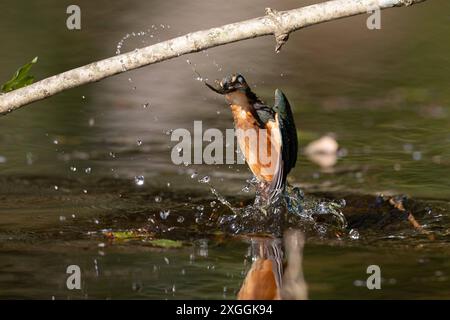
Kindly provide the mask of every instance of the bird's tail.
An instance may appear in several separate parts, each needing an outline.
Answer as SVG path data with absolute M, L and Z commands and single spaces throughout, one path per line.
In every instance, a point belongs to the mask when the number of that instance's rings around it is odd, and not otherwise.
M 283 168 L 284 168 L 283 160 L 280 158 L 277 164 L 276 173 L 273 179 L 270 183 L 266 183 L 263 188 L 262 194 L 268 204 L 276 204 L 280 199 L 284 193 L 286 186 L 287 180 L 287 176 L 284 172 Z

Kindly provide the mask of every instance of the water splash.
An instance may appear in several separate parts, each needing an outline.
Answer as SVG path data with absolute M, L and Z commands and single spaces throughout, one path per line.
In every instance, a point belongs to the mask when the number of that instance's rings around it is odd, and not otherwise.
M 192 64 L 191 60 L 187 59 L 186 61 L 188 65 L 189 65 L 196 76 L 195 80 L 199 81 L 204 82 L 208 81 L 208 79 L 203 77 L 197 70 L 195 64 Z
M 161 219 L 166 220 L 170 214 L 170 210 L 162 210 L 161 212 L 160 210 L 160 215 Z
M 145 180 L 144 176 L 140 175 L 141 176 L 136 176 L 134 177 L 134 181 L 137 186 L 143 186 L 145 182 Z
M 199 180 L 199 183 L 207 184 L 211 192 L 219 202 L 231 211 L 231 213 L 222 212 L 217 218 L 216 222 L 220 228 L 227 232 L 235 234 L 242 233 L 269 233 L 277 235 L 282 234 L 283 230 L 291 227 L 302 228 L 304 232 L 313 232 L 320 236 L 332 235 L 333 236 L 338 236 L 343 233 L 347 233 L 350 238 L 355 240 L 359 239 L 359 234 L 357 230 L 347 230 L 347 221 L 342 211 L 346 204 L 345 200 L 332 200 L 309 198 L 305 197 L 303 191 L 299 188 L 288 185 L 284 193 L 280 194 L 274 201 L 268 203 L 263 196 L 258 180 L 255 178 L 247 181 L 247 185 L 244 187 L 248 193 L 252 187 L 255 191 L 255 198 L 253 203 L 239 207 L 235 207 L 222 195 L 217 190 L 211 183 L 209 175 Z
M 123 47 L 127 41 L 133 38 L 141 38 L 145 37 L 153 39 L 158 32 L 158 26 L 152 25 L 151 28 L 137 32 L 133 32 L 125 34 L 118 42 L 116 46 L 116 55 L 120 55 Z M 142 43 L 143 44 L 148 44 L 148 42 L 146 38 L 145 38 L 141 41 Z M 166 25 L 161 25 L 160 24 L 159 29 L 165 29 Z

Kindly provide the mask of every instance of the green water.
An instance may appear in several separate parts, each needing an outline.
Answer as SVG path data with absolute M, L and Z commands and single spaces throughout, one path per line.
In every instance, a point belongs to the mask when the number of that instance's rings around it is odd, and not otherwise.
M 449 2 L 442 0 L 429 0 L 423 4 L 408 8 L 382 11 L 382 30 L 368 31 L 364 15 L 311 27 L 293 34 L 280 54 L 274 53 L 274 39 L 267 37 L 236 43 L 129 72 L 100 82 L 75 89 L 29 106 L 0 119 L 0 298 L 69 298 L 234 299 L 248 269 L 249 235 L 217 237 L 217 228 L 193 221 L 199 206 L 204 206 L 204 213 L 227 212 L 223 206 L 210 207 L 212 201 L 218 202 L 205 185 L 196 181 L 207 174 L 219 192 L 235 206 L 252 199 L 252 195 L 241 191 L 251 176 L 245 165 L 204 165 L 178 166 L 171 164 L 170 153 L 173 145 L 167 132 L 177 128 L 193 129 L 193 121 L 202 120 L 204 128 L 232 128 L 232 118 L 222 99 L 205 88 L 186 60 L 204 77 L 212 80 L 234 72 L 242 73 L 260 97 L 271 104 L 274 88 L 282 88 L 293 106 L 300 142 L 299 160 L 289 179 L 304 190 L 308 198 L 346 199 L 347 205 L 343 210 L 351 227 L 359 230 L 359 240 L 308 233 L 304 253 L 304 274 L 310 299 L 391 298 L 450 298 L 450 236 L 450 45 Z M 262 15 L 265 7 L 287 10 L 313 1 L 248 1 L 239 4 L 216 1 L 171 2 L 135 1 L 121 3 L 78 1 L 82 11 L 82 31 L 69 31 L 65 26 L 67 2 L 46 0 L 10 2 L 0 10 L 1 47 L 0 62 L 0 82 L 8 80 L 15 69 L 35 56 L 40 58 L 32 73 L 39 79 L 115 54 L 117 42 L 128 33 L 150 30 L 145 36 L 129 38 L 121 52 L 193 31 Z M 332 170 L 322 170 L 304 156 L 303 149 L 309 142 L 327 133 L 334 133 L 343 153 Z M 182 241 L 184 247 L 171 250 L 151 247 L 145 242 L 110 242 L 102 234 L 102 230 L 121 231 L 148 227 L 159 238 L 169 238 Z M 416 218 L 429 235 L 415 231 L 403 215 L 392 211 L 388 206 L 376 207 L 378 194 L 390 195 L 405 194 Z M 372 264 L 381 266 L 382 290 L 370 290 L 359 284 L 367 278 L 366 267 Z M 80 265 L 82 272 L 82 289 L 71 291 L 66 288 L 66 267 L 72 264 Z M 145 176 L 144 186 L 136 186 L 134 176 Z M 169 219 L 163 220 L 158 213 L 170 209 Z M 176 222 L 178 216 L 186 217 L 183 223 Z

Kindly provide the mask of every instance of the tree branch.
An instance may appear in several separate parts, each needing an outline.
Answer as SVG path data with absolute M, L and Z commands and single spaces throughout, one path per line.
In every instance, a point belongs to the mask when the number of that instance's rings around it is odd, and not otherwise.
M 276 51 L 280 50 L 281 46 L 286 42 L 290 33 L 305 27 L 341 18 L 365 13 L 377 7 L 381 9 L 396 7 L 407 6 L 421 2 L 426 0 L 334 0 L 291 10 L 278 12 L 268 8 L 265 16 L 210 29 L 191 33 L 126 53 L 102 60 L 50 77 L 23 88 L 18 89 L 0 96 L 0 115 L 4 115 L 30 103 L 44 99 L 63 91 L 72 88 L 88 83 L 95 82 L 110 76 L 187 54 L 230 43 L 272 34 L 276 37 Z

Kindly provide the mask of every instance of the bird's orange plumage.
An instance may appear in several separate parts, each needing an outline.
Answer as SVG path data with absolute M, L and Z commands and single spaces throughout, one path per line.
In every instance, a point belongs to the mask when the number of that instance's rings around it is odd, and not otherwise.
M 238 143 L 251 170 L 256 177 L 261 181 L 271 182 L 275 175 L 277 167 L 278 156 L 281 148 L 278 123 L 274 121 L 267 121 L 265 134 L 259 133 L 261 129 L 250 111 L 250 106 L 247 106 L 245 102 L 240 104 L 231 104 L 231 110 L 234 118 L 235 128 L 243 131 L 252 130 L 255 134 L 244 135 L 244 137 L 238 137 Z M 261 143 L 260 139 L 266 139 L 265 144 Z M 256 141 L 250 141 L 251 137 L 256 137 Z M 265 155 L 266 159 L 262 160 L 262 155 Z M 246 100 L 240 100 L 244 102 Z M 265 149 L 264 151 L 261 147 Z
M 252 265 L 237 296 L 237 300 L 280 300 L 280 292 L 276 282 L 273 270 L 273 260 L 258 258 Z

